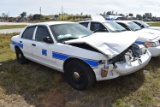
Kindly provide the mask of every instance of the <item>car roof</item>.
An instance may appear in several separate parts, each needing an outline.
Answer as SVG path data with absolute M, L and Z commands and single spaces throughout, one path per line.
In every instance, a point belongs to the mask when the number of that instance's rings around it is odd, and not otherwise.
M 119 22 L 126 23 L 126 24 L 130 22 L 134 22 L 130 20 L 117 20 L 114 22 Z
M 55 21 L 51 22 L 45 22 L 37 23 L 30 26 L 37 25 L 50 25 L 63 24 L 68 24 L 66 23 L 70 24 L 68 23 L 75 23 L 73 22 L 61 21 Z
M 131 21 L 138 22 L 144 22 L 141 20 L 133 20 Z
M 85 21 L 80 21 L 77 23 L 86 22 L 102 22 L 100 23 L 109 22 L 115 22 L 113 21 L 107 21 L 109 20 L 104 21 L 100 21 L 94 20 L 96 21 L 92 20 L 89 20 Z

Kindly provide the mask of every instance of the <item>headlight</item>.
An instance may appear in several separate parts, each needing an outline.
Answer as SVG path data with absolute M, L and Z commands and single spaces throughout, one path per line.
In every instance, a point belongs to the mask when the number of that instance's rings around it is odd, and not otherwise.
M 145 42 L 144 45 L 148 47 L 154 47 L 159 46 L 159 42 L 158 41 L 156 42 Z

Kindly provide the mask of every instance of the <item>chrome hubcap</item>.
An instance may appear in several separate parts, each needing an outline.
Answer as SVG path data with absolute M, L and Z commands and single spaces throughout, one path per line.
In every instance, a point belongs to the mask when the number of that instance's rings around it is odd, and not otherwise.
M 75 80 L 79 80 L 80 76 L 78 72 L 74 72 L 73 75 L 73 76 Z

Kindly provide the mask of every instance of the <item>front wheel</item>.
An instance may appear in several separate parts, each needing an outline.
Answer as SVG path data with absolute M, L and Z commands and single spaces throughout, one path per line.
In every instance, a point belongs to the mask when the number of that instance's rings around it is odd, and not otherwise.
M 83 62 L 79 60 L 73 60 L 69 62 L 68 62 L 65 67 L 65 75 L 68 82 L 74 89 L 80 90 L 84 90 L 89 88 L 93 85 L 95 81 L 95 77 L 93 72 L 91 68 L 90 69 L 88 65 Z
M 17 60 L 20 64 L 24 64 L 28 62 L 28 61 L 24 56 L 22 52 L 18 47 L 16 50 L 16 54 Z

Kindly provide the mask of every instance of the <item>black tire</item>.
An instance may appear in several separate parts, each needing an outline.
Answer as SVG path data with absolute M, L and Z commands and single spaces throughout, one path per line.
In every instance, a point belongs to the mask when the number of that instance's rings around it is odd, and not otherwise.
M 22 52 L 19 48 L 16 48 L 16 54 L 17 60 L 20 64 L 24 64 L 28 62 L 28 61 L 24 56 Z
M 83 62 L 79 60 L 74 60 L 70 61 L 66 64 L 65 69 L 65 76 L 68 82 L 74 89 L 79 90 L 85 90 L 89 88 L 93 85 L 95 81 L 95 77 L 93 72 L 91 68 L 86 64 Z

